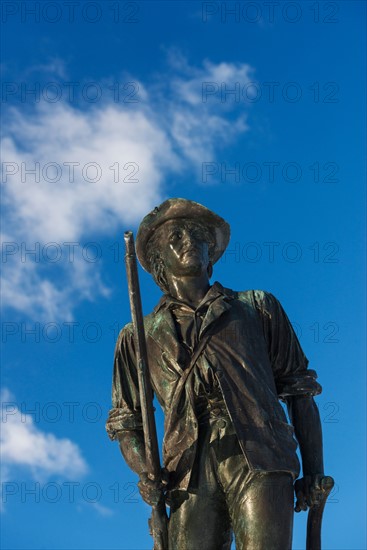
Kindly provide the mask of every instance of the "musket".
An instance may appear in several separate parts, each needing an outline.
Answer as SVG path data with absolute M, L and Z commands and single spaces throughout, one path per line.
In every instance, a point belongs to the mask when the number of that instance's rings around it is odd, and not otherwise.
M 307 528 L 306 550 L 321 550 L 321 529 L 323 512 L 328 497 L 334 485 L 333 477 L 327 476 L 321 478 L 320 484 L 321 486 L 322 494 L 319 500 L 313 504 L 308 513 Z
M 126 251 L 125 258 L 130 305 L 134 332 L 139 390 L 145 448 L 146 468 L 148 476 L 153 481 L 161 482 L 161 469 L 153 404 L 153 393 L 150 380 L 141 300 L 133 233 L 127 230 L 124 235 Z M 165 500 L 163 494 L 157 505 L 152 506 L 152 515 L 149 521 L 150 533 L 153 537 L 154 543 L 154 550 L 167 550 L 168 544 L 167 526 L 168 522 Z

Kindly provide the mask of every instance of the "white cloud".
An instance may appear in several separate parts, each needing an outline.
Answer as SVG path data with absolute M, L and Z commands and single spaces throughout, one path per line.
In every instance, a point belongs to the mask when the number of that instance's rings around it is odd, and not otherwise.
M 61 439 L 50 433 L 43 432 L 35 425 L 32 417 L 21 412 L 17 407 L 13 397 L 8 390 L 1 391 L 2 414 L 1 445 L 1 459 L 4 470 L 2 475 L 11 480 L 14 467 L 21 466 L 30 470 L 34 478 L 43 480 L 53 476 L 58 476 L 68 479 L 75 479 L 87 473 L 88 467 L 77 445 L 69 439 L 65 438 Z
M 201 68 L 193 67 L 177 55 L 175 72 L 160 76 L 162 84 L 140 85 L 141 102 L 128 106 L 107 101 L 88 106 L 83 110 L 65 102 L 49 103 L 42 101 L 32 109 L 11 108 L 6 112 L 2 153 L 5 168 L 3 194 L 6 233 L 6 242 L 25 243 L 28 248 L 49 243 L 79 242 L 116 234 L 122 224 L 126 227 L 135 225 L 147 212 L 165 198 L 168 179 L 178 173 L 200 172 L 202 161 L 214 161 L 216 151 L 248 129 L 242 107 L 238 116 L 227 117 L 228 106 L 220 103 L 202 103 L 201 98 L 202 83 L 206 81 L 247 81 L 252 70 L 248 65 L 225 63 L 214 64 L 206 61 Z M 52 266 L 42 261 L 38 263 L 29 256 L 22 263 L 20 253 L 13 253 L 3 265 L 3 304 L 27 315 L 50 320 L 70 320 L 74 307 L 83 300 L 109 294 L 97 264 L 88 265 L 80 259 L 73 262 L 61 261 Z M 60 59 L 50 64 L 59 75 L 65 74 L 66 70 Z M 32 174 L 25 171 L 37 168 L 37 175 Z M 114 181 L 119 166 L 119 181 Z
M 3 270 L 1 285 L 2 285 L 3 305 L 10 305 L 12 309 L 38 320 L 52 321 L 61 320 L 68 323 L 73 320 L 71 304 L 78 303 L 83 300 L 93 301 L 96 296 L 109 296 L 110 291 L 102 281 L 100 272 L 95 263 L 87 263 L 82 257 L 75 254 L 73 262 L 69 264 L 68 260 L 70 248 L 60 247 L 61 252 L 67 256 L 64 261 L 48 267 L 33 261 L 22 261 L 21 257 L 9 257 L 6 266 Z M 14 241 L 4 239 L 3 246 L 8 243 L 17 245 Z M 44 249 L 39 247 L 40 255 L 45 254 Z
M 109 233 L 115 229 L 121 220 L 131 223 L 144 214 L 154 201 L 159 200 L 159 186 L 164 166 L 175 167 L 175 157 L 167 137 L 141 112 L 129 114 L 114 106 L 93 109 L 87 112 L 82 112 L 62 103 L 52 106 L 42 103 L 35 114 L 26 115 L 14 110 L 8 130 L 11 136 L 3 141 L 3 158 L 15 165 L 6 164 L 8 170 L 18 170 L 14 177 L 8 176 L 5 188 L 5 199 L 10 208 L 15 206 L 17 218 L 22 221 L 22 233 L 30 236 L 37 241 L 48 242 L 76 241 L 89 232 Z M 119 165 L 120 181 L 115 183 L 113 165 Z M 36 168 L 37 176 L 26 174 L 26 170 Z M 74 174 L 70 163 L 74 163 Z M 139 180 L 131 183 L 129 179 Z M 22 145 L 18 145 L 20 137 Z
M 92 507 L 97 513 L 103 517 L 109 517 L 115 514 L 114 510 L 111 509 L 103 505 L 98 502 L 92 502 L 87 504 Z
M 56 57 L 52 57 L 45 63 L 32 65 L 26 69 L 24 73 L 24 77 L 29 77 L 29 75 L 38 73 L 43 74 L 50 74 L 54 76 L 63 78 L 64 79 L 68 79 L 68 75 L 66 69 L 64 60 Z
M 172 130 L 172 134 L 183 153 L 193 164 L 199 166 L 199 175 L 202 161 L 213 161 L 215 158 L 215 138 L 219 141 L 221 146 L 225 145 L 241 132 L 247 131 L 247 126 L 244 115 L 233 123 L 221 117 L 214 115 L 204 117 L 198 116 L 188 108 L 187 110 L 177 111 L 173 114 Z
M 236 95 L 228 93 L 225 95 L 225 91 L 235 90 L 235 84 L 238 83 L 240 91 L 251 82 L 254 82 L 254 70 L 249 64 L 223 62 L 215 64 L 205 59 L 202 68 L 194 68 L 190 67 L 182 56 L 170 57 L 171 63 L 183 74 L 172 79 L 172 88 L 179 96 L 181 100 L 193 106 L 197 106 L 203 104 L 213 105 L 212 101 L 215 97 L 215 103 L 217 110 L 221 103 L 222 108 L 227 108 L 234 107 L 236 103 Z M 244 100 L 243 95 L 238 98 Z

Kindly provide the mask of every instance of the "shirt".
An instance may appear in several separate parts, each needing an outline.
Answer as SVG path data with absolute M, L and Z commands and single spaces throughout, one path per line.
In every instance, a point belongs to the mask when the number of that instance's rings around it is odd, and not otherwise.
M 210 288 L 205 297 L 195 309 L 186 303 L 166 295 L 160 304 L 160 308 L 165 307 L 171 310 L 180 344 L 185 348 L 187 355 L 185 362 L 182 366 L 184 368 L 189 364 L 191 356 L 198 342 L 201 326 L 210 304 L 217 296 L 217 290 L 215 286 Z M 200 363 L 195 365 L 194 370 L 195 381 L 194 386 L 194 392 L 196 396 L 211 394 L 218 389 L 218 384 L 213 371 L 209 364 Z
M 290 323 L 279 301 L 271 293 L 255 290 L 236 292 L 214 283 L 203 302 L 208 304 L 198 331 L 198 339 L 209 336 L 206 346 L 197 361 L 199 372 L 212 371 L 221 391 L 250 471 L 286 471 L 297 477 L 299 473 L 299 463 L 296 453 L 297 444 L 295 440 L 293 427 L 289 424 L 279 400 L 293 395 L 315 395 L 321 392 L 315 371 L 308 369 L 308 363 Z M 164 296 L 156 308 L 144 320 L 152 386 L 165 415 L 165 424 L 163 446 L 163 462 L 170 474 L 170 488 L 186 489 L 189 483 L 196 452 L 198 433 L 198 422 L 195 412 L 195 385 L 197 381 L 197 370 L 193 369 L 186 380 L 184 375 L 187 356 L 188 336 L 184 346 L 181 341 L 170 305 L 172 298 Z M 132 324 L 123 327 L 116 344 L 112 396 L 113 407 L 107 422 L 107 430 L 111 439 L 115 439 L 120 430 L 142 430 L 142 426 Z

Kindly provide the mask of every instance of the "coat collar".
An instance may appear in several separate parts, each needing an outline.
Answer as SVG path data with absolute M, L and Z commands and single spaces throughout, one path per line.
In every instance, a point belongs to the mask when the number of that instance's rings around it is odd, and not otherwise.
M 218 298 L 222 297 L 229 299 L 233 299 L 236 297 L 236 293 L 229 289 L 223 287 L 219 282 L 215 282 L 209 289 L 207 293 L 199 305 L 197 309 L 199 310 L 201 307 L 205 307 L 209 302 L 211 303 Z M 173 304 L 182 304 L 191 309 L 191 307 L 168 294 L 164 294 L 152 313 L 157 313 L 163 308 L 167 309 Z
M 147 333 L 171 359 L 176 366 L 177 370 L 181 371 L 180 363 L 182 364 L 183 358 L 187 357 L 187 353 L 179 341 L 171 311 L 172 306 L 182 304 L 181 302 L 168 295 L 164 295 L 153 311 L 150 317 L 149 328 L 147 328 Z M 219 282 L 215 282 L 210 288 L 197 309 L 203 308 L 207 308 L 200 331 L 200 336 L 221 317 L 221 315 L 231 307 L 230 302 L 238 296 L 234 291 L 224 288 Z

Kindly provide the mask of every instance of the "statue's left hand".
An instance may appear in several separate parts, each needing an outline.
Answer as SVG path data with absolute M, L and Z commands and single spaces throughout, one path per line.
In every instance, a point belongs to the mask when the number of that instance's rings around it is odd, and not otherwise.
M 321 481 L 325 476 L 322 474 L 315 474 L 313 475 L 307 475 L 302 478 L 297 480 L 294 487 L 295 489 L 296 501 L 295 510 L 296 512 L 305 511 L 310 507 L 311 507 L 320 500 L 323 494 L 323 490 L 322 486 Z

